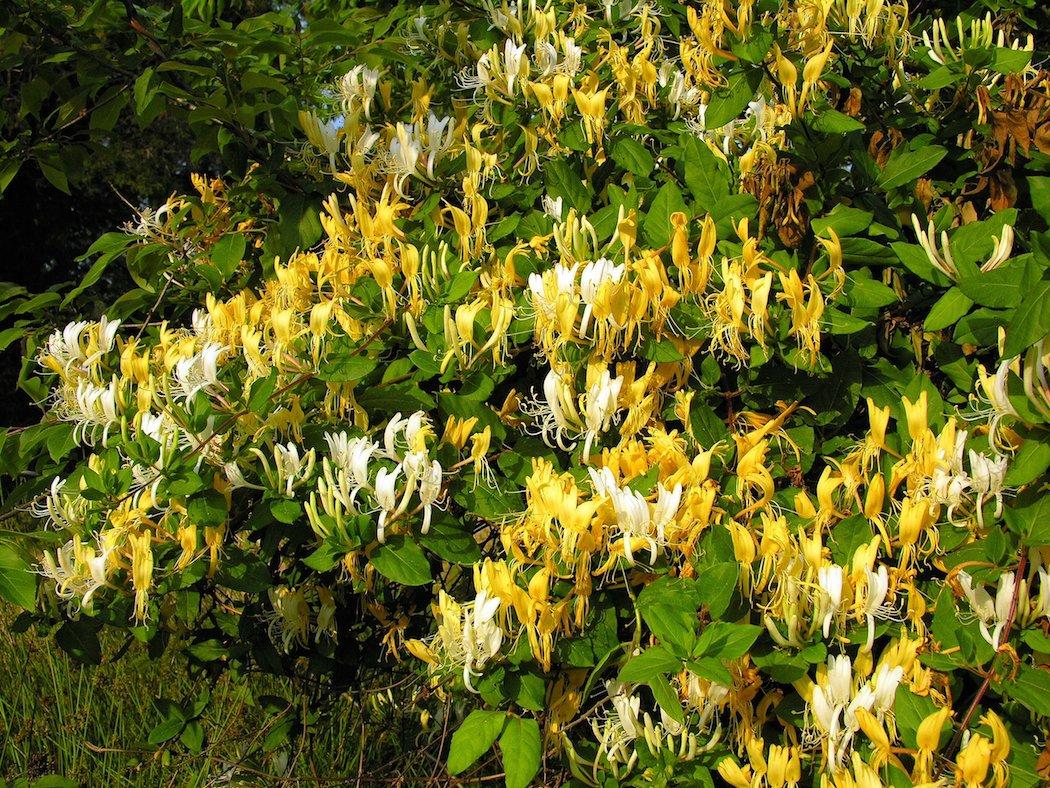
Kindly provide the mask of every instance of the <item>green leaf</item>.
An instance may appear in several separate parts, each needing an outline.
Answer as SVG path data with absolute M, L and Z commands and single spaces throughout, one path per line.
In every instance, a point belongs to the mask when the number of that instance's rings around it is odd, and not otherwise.
M 196 754 L 200 752 L 202 748 L 205 734 L 203 726 L 199 720 L 190 720 L 184 727 L 180 735 L 180 739 L 190 752 Z
M 918 81 L 918 86 L 926 90 L 936 90 L 955 83 L 963 78 L 964 72 L 958 68 L 950 68 L 946 66 L 940 66 Z
M 478 280 L 480 272 L 472 269 L 457 272 L 452 278 L 442 300 L 446 303 L 454 303 L 459 301 L 470 292 L 471 289 Z
M 762 632 L 762 628 L 754 625 L 732 623 L 721 621 L 714 621 L 705 628 L 694 648 L 694 655 L 698 657 L 716 657 L 726 660 L 737 659 L 745 654 Z
M 1050 279 L 1044 277 L 1025 295 L 1006 329 L 1006 337 L 1002 357 L 1007 358 L 1018 355 L 1050 333 Z
M 99 625 L 90 619 L 83 618 L 77 621 L 66 621 L 55 634 L 55 643 L 73 659 L 84 664 L 97 665 L 101 664 L 102 651 L 98 636 Z
M 226 497 L 214 489 L 207 489 L 190 500 L 187 505 L 187 514 L 191 521 L 202 526 L 217 526 L 225 523 L 228 517 Z
M 244 235 L 238 233 L 223 236 L 212 248 L 210 257 L 213 264 L 223 277 L 223 281 L 228 280 L 233 274 L 243 258 L 247 247 L 247 241 Z
M 926 717 L 935 712 L 937 708 L 930 697 L 915 695 L 906 685 L 900 685 L 897 690 L 894 705 L 897 723 L 906 746 L 913 748 L 917 747 L 916 734 L 919 726 Z M 941 735 L 951 729 L 950 722 L 946 722 Z
M 29 566 L 11 546 L 0 543 L 0 596 L 8 602 L 22 608 L 31 610 L 36 608 L 36 599 L 37 581 Z
M 979 275 L 979 265 L 993 252 L 997 238 L 1001 237 L 1005 226 L 1016 223 L 1017 213 L 1013 208 L 997 212 L 986 220 L 965 224 L 952 232 L 949 239 L 950 249 L 954 263 L 963 277 Z
M 567 203 L 567 207 L 572 207 L 582 213 L 590 213 L 592 198 L 591 189 L 584 183 L 583 179 L 565 159 L 558 159 L 545 164 L 544 172 L 548 193 L 553 197 L 563 197 Z
M 452 775 L 460 774 L 472 765 L 486 752 L 490 749 L 503 730 L 507 715 L 503 711 L 473 710 L 452 736 L 447 762 L 448 771 Z
M 871 225 L 873 216 L 871 212 L 848 206 L 838 203 L 831 212 L 822 217 L 812 220 L 811 225 L 813 231 L 816 236 L 829 238 L 828 228 L 833 229 L 840 238 L 855 235 L 866 231 Z
M 624 137 L 616 140 L 612 145 L 611 154 L 614 161 L 629 172 L 641 177 L 649 176 L 655 165 L 654 157 L 641 143 L 630 137 Z
M 690 672 L 701 677 L 727 686 L 731 686 L 733 681 L 733 677 L 719 659 L 712 657 L 704 657 L 704 658 L 687 661 L 686 666 Z
M 273 585 L 274 581 L 267 566 L 257 557 L 227 548 L 227 557 L 221 564 L 216 579 L 217 584 L 233 590 L 254 593 L 266 591 Z
M 718 562 L 701 569 L 698 574 L 698 582 L 697 587 L 699 602 L 707 607 L 709 614 L 712 618 L 717 618 L 723 614 L 728 607 L 737 589 L 737 584 L 739 573 L 739 565 L 735 562 Z
M 748 69 L 747 71 L 730 76 L 726 87 L 713 91 L 704 116 L 704 125 L 707 130 L 717 130 L 740 116 L 754 98 L 762 81 L 762 73 L 756 69 Z
M 185 715 L 181 707 L 173 702 L 161 700 L 161 709 L 163 718 L 150 732 L 147 740 L 150 745 L 159 745 L 173 738 L 182 731 L 186 723 Z
M 23 159 L 19 158 L 12 158 L 0 163 L 0 194 L 2 194 L 20 170 Z
M 926 145 L 914 150 L 907 150 L 899 149 L 889 159 L 878 180 L 881 187 L 888 190 L 912 182 L 926 173 L 939 163 L 947 153 L 947 149 L 937 145 Z
M 677 694 L 665 676 L 660 675 L 652 678 L 648 683 L 656 701 L 662 710 L 671 718 L 679 723 L 684 722 L 684 712 Z
M 60 157 L 56 156 L 42 156 L 37 159 L 37 163 L 44 177 L 56 188 L 68 195 L 71 193 L 69 188 L 68 179 Z
M 378 360 L 364 355 L 353 349 L 340 347 L 329 353 L 321 364 L 317 375 L 319 379 L 328 382 L 340 383 L 345 382 L 355 382 L 362 379 L 378 366 Z
M 871 526 L 864 514 L 857 514 L 843 520 L 835 526 L 832 532 L 832 556 L 838 564 L 847 566 L 851 565 L 856 551 L 870 542 L 873 536 Z
M 656 248 L 664 246 L 670 241 L 672 230 L 670 223 L 670 215 L 674 212 L 679 211 L 685 213 L 688 217 L 688 209 L 680 191 L 674 183 L 669 182 L 664 184 L 656 194 L 650 206 L 643 223 L 642 228 L 648 243 Z
M 700 603 L 697 581 L 684 578 L 674 578 L 665 576 L 646 586 L 640 593 L 637 600 L 637 607 L 643 619 L 650 629 L 660 640 L 686 646 L 694 640 L 697 626 L 697 613 Z
M 725 166 L 711 151 L 705 142 L 690 134 L 683 147 L 684 163 L 684 181 L 695 198 L 701 212 L 710 212 L 725 198 L 730 194 L 728 175 Z
M 618 681 L 626 683 L 642 683 L 647 682 L 659 675 L 680 670 L 682 661 L 661 646 L 655 646 L 630 659 L 622 668 L 618 677 Z
M 852 306 L 862 308 L 880 308 L 900 301 L 897 294 L 889 287 L 881 282 L 871 279 L 858 279 L 854 279 L 854 285 L 847 295 Z
M 1018 669 L 1015 679 L 996 683 L 996 690 L 1005 697 L 1019 701 L 1032 711 L 1044 717 L 1050 716 L 1050 672 L 1040 668 L 1034 668 L 1021 664 Z
M 1045 473 L 1050 464 L 1050 441 L 1040 440 L 1038 436 L 1033 436 L 1025 440 L 1021 448 L 1014 456 L 1010 462 L 1004 480 L 1005 486 L 1016 487 L 1029 483 Z
M 642 358 L 659 363 L 678 361 L 682 361 L 685 357 L 670 339 L 658 340 L 652 337 L 646 337 L 642 342 L 637 352 Z
M 1021 302 L 1023 269 L 1016 266 L 995 269 L 972 276 L 961 278 L 957 283 L 958 289 L 975 303 L 991 308 L 1014 308 Z
M 278 522 L 288 524 L 295 523 L 303 513 L 302 505 L 297 501 L 292 499 L 272 500 L 269 507 L 271 513 Z
M 338 564 L 340 559 L 345 553 L 345 549 L 329 542 L 325 541 L 313 551 L 310 555 L 303 559 L 304 564 L 318 572 L 326 572 L 333 568 Z
M 147 107 L 156 91 L 151 85 L 154 69 L 148 66 L 136 79 L 134 85 L 133 93 L 135 101 L 135 111 L 137 115 L 142 115 L 144 111 Z
M 833 307 L 829 307 L 825 311 L 823 316 L 825 321 L 824 329 L 827 333 L 835 335 L 845 335 L 855 333 L 865 329 L 872 325 L 868 320 L 861 319 L 845 313 Z
M 1033 175 L 1026 178 L 1033 207 L 1043 220 L 1045 224 L 1050 225 L 1050 176 L 1035 176 Z M 2 185 L 2 180 L 0 180 L 0 185 Z
M 795 681 L 807 673 L 809 668 L 809 662 L 799 654 L 792 654 L 784 649 L 776 648 L 766 654 L 752 653 L 751 657 L 756 666 L 775 681 L 787 684 Z
M 380 545 L 370 557 L 370 561 L 377 571 L 389 579 L 402 585 L 417 586 L 432 582 L 432 575 L 429 562 L 419 545 L 403 536 L 395 536 L 388 539 L 385 544 Z
M 435 511 L 428 532 L 420 536 L 420 541 L 424 547 L 450 563 L 471 564 L 481 559 L 481 550 L 466 524 L 457 518 L 443 512 Z
M 1010 74 L 1022 72 L 1031 61 L 1032 55 L 1031 51 L 1021 49 L 1017 50 L 1005 47 L 995 47 L 992 68 L 1002 74 Z
M 501 750 L 507 788 L 526 788 L 538 772 L 541 764 L 541 738 L 538 724 L 535 719 L 527 718 L 509 717 L 499 740 L 499 746 Z
M 953 325 L 967 313 L 973 305 L 973 301 L 969 298 L 957 287 L 952 287 L 934 304 L 924 322 L 924 328 L 928 331 L 937 331 Z
M 1014 532 L 1023 535 L 1024 543 L 1034 547 L 1050 546 L 1050 496 L 1035 491 L 1035 496 L 1032 502 L 1020 508 L 1016 507 L 1007 508 L 1004 516 Z
M 842 134 L 865 129 L 865 125 L 859 121 L 834 109 L 825 109 L 816 116 L 811 125 L 813 129 L 819 132 L 829 134 Z
M 926 281 L 942 287 L 948 287 L 951 283 L 943 273 L 934 268 L 924 250 L 919 245 L 895 242 L 889 245 L 906 269 Z

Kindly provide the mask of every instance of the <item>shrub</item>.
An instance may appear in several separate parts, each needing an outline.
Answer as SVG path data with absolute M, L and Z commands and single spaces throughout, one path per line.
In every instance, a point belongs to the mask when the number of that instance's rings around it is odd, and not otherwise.
M 287 172 L 332 192 L 320 205 L 284 189 L 276 205 L 251 165 L 238 179 L 209 178 L 92 247 L 96 266 L 66 304 L 123 258 L 137 286 L 98 317 L 27 335 L 28 390 L 47 395 L 42 423 L 6 438 L 4 466 L 45 526 L 3 545 L 0 593 L 58 628 L 59 644 L 88 659 L 99 627 L 125 627 L 157 651 L 181 651 L 196 669 L 308 673 L 336 692 L 377 671 L 410 670 L 419 711 L 453 730 L 446 755 L 450 774 L 492 771 L 495 746 L 508 786 L 568 779 L 591 785 L 638 781 L 750 784 L 1036 783 L 1048 770 L 1033 744 L 1047 738 L 1050 589 L 1046 488 L 1050 306 L 1050 89 L 1023 5 L 912 17 L 906 4 L 778 2 L 425 7 L 358 32 L 359 60 L 327 90 L 304 96 Z

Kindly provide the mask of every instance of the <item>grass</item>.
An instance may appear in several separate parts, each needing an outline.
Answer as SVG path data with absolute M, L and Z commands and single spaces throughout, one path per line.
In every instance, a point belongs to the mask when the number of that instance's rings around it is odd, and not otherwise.
M 193 698 L 204 688 L 204 679 L 193 680 L 175 657 L 151 660 L 138 642 L 120 655 L 121 642 L 112 634 L 103 639 L 103 664 L 92 668 L 74 663 L 45 635 L 11 632 L 14 612 L 0 604 L 0 778 L 18 785 L 32 784 L 47 775 L 58 775 L 76 785 L 173 786 L 308 784 L 339 782 L 418 784 L 439 780 L 444 772 L 438 759 L 447 732 L 439 721 L 424 729 L 410 703 L 400 704 L 392 693 L 379 691 L 359 697 L 342 696 L 324 714 L 306 708 L 305 695 L 288 680 L 259 674 L 237 680 L 227 674 L 210 684 L 211 700 L 200 719 L 205 733 L 203 749 L 195 755 L 177 737 L 163 745 L 148 745 L 149 733 L 161 719 L 159 698 Z M 284 699 L 284 707 L 274 711 L 275 698 Z M 44 780 L 39 785 L 68 783 Z

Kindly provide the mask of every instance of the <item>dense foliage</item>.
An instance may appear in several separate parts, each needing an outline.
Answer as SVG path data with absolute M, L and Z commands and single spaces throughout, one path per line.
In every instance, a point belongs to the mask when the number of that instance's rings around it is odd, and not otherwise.
M 36 298 L 8 291 L 23 320 L 6 334 L 25 343 L 24 387 L 45 406 L 41 424 L 6 436 L 1 453 L 10 502 L 39 517 L 39 530 L 8 532 L 0 546 L 0 593 L 77 658 L 95 660 L 102 626 L 126 628 L 156 653 L 181 652 L 196 671 L 255 670 L 305 675 L 331 695 L 385 676 L 428 724 L 453 732 L 443 753 L 451 775 L 502 771 L 509 786 L 542 782 L 770 785 L 1035 784 L 1049 775 L 1050 511 L 1044 496 L 1050 459 L 1050 81 L 1025 4 L 990 3 L 944 13 L 875 0 L 654 2 L 466 4 L 332 11 L 331 19 L 273 12 L 231 24 L 204 9 L 194 16 L 100 1 L 74 31 L 121 19 L 138 35 L 123 90 L 101 66 L 83 96 L 134 103 L 138 114 L 187 113 L 201 155 L 221 155 L 225 174 L 194 176 L 194 193 L 173 197 L 91 247 L 92 268 L 77 288 Z M 194 702 L 172 702 L 151 740 L 193 750 L 203 745 Z M 121 261 L 135 284 L 97 313 L 86 314 L 86 296 Z M 46 91 L 78 59 L 40 59 Z M 184 42 L 174 55 L 148 33 L 163 26 Z M 46 172 L 60 169 L 27 130 L 23 136 Z

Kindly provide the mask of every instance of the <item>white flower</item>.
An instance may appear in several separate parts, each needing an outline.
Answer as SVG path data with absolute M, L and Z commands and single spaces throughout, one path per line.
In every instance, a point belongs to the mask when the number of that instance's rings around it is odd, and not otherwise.
M 1003 486 L 1008 464 L 1007 456 L 998 455 L 993 459 L 970 449 L 969 456 L 973 490 L 977 497 L 976 506 L 979 524 L 983 527 L 983 504 L 989 499 L 994 498 L 996 505 L 994 517 L 998 518 L 1002 515 L 1003 507 Z
M 968 501 L 966 494 L 970 485 L 970 478 L 964 473 L 954 474 L 940 467 L 936 467 L 930 479 L 930 494 L 936 503 L 948 506 L 947 519 L 953 523 L 955 510 Z
M 206 337 L 210 333 L 212 326 L 212 319 L 210 313 L 205 309 L 194 309 L 191 314 L 191 326 L 194 333 L 200 337 Z
M 844 713 L 843 718 L 848 734 L 844 742 L 847 743 L 860 726 L 856 716 L 856 710 L 863 709 L 866 711 L 870 711 L 875 701 L 875 695 L 872 689 L 867 685 L 863 685 L 859 690 L 847 706 Z
M 579 71 L 581 65 L 583 52 L 581 47 L 578 46 L 573 38 L 564 38 L 562 42 L 563 54 L 563 59 L 560 68 L 563 72 L 573 76 Z
M 1037 570 L 1037 575 L 1039 579 L 1039 595 L 1036 604 L 1035 612 L 1037 616 L 1050 617 L 1050 572 L 1046 567 L 1040 566 Z
M 427 139 L 427 160 L 426 171 L 429 178 L 434 179 L 434 166 L 441 156 L 451 148 L 453 140 L 454 128 L 451 124 L 451 118 L 446 116 L 440 120 L 431 112 L 428 119 L 426 139 Z
M 698 88 L 688 86 L 685 74 L 679 70 L 674 71 L 668 96 L 668 100 L 674 109 L 673 117 L 676 119 L 685 112 L 700 108 L 702 93 Z
M 379 71 L 362 65 L 358 65 L 345 74 L 339 82 L 339 93 L 345 112 L 351 113 L 362 107 L 366 118 L 370 118 L 371 105 L 378 87 Z
M 424 535 L 429 532 L 432 514 L 432 508 L 440 496 L 442 487 L 442 468 L 439 462 L 435 460 L 428 465 L 421 476 L 419 487 L 419 495 L 420 501 L 424 508 L 423 521 L 421 530 Z
M 1001 575 L 994 600 L 982 585 L 974 586 L 972 577 L 966 571 L 961 571 L 958 575 L 960 585 L 970 605 L 977 617 L 982 636 L 995 650 L 999 648 L 1001 635 L 1010 612 L 1016 579 L 1014 573 L 1006 572 Z
M 400 412 L 393 414 L 384 432 L 384 444 L 385 456 L 396 461 L 401 460 L 406 450 L 420 451 L 423 447 L 421 443 L 426 429 L 430 424 L 425 412 L 417 411 L 408 417 L 403 417 Z
M 827 668 L 828 685 L 830 692 L 829 700 L 835 705 L 844 706 L 851 698 L 853 678 L 851 661 L 848 655 L 829 656 Z
M 504 51 L 504 68 L 506 76 L 507 86 L 507 95 L 513 95 L 514 91 L 514 83 L 522 68 L 523 61 L 527 63 L 527 60 L 524 55 L 526 44 L 516 45 L 510 38 L 505 42 Z
M 234 461 L 223 463 L 223 473 L 233 489 L 243 488 L 247 489 L 264 490 L 264 487 L 249 482 L 244 476 L 238 464 Z
M 484 590 L 477 594 L 473 604 L 465 612 L 463 626 L 463 643 L 466 660 L 463 674 L 465 686 L 472 691 L 471 677 L 475 668 L 480 671 L 489 660 L 497 654 L 502 643 L 503 633 L 495 619 L 501 602 L 498 598 L 489 596 Z
M 821 567 L 818 571 L 818 583 L 822 594 L 820 608 L 823 612 L 822 629 L 824 638 L 829 637 L 831 621 L 842 605 L 843 575 L 843 570 L 841 566 L 835 565 Z
M 570 451 L 576 443 L 569 436 L 577 429 L 576 413 L 572 398 L 572 393 L 562 381 L 557 372 L 551 369 L 545 377 L 542 397 L 538 396 L 523 405 L 522 411 L 538 421 L 538 433 L 548 445 L 556 445 L 563 450 Z M 573 416 L 571 420 L 569 414 Z
M 626 686 L 616 682 L 606 682 L 606 689 L 612 704 L 612 708 L 603 720 L 593 720 L 591 724 L 594 732 L 599 741 L 599 755 L 603 754 L 609 762 L 625 762 L 629 770 L 637 758 L 637 750 L 630 745 L 637 738 L 644 735 L 645 729 L 639 717 L 641 697 L 630 692 Z
M 498 598 L 489 596 L 485 590 L 479 591 L 472 602 L 460 605 L 442 589 L 437 600 L 440 617 L 438 630 L 431 642 L 440 651 L 447 662 L 461 668 L 465 687 L 472 692 L 476 692 L 472 680 L 499 651 L 504 636 L 496 617 L 501 603 Z
M 595 495 L 601 497 L 612 497 L 615 492 L 619 489 L 612 472 L 610 468 L 604 466 L 599 468 L 588 468 L 588 472 L 593 486 Z
M 104 446 L 110 429 L 119 422 L 121 404 L 119 387 L 115 376 L 108 386 L 100 386 L 83 379 L 78 382 L 74 390 L 64 389 L 62 400 L 57 411 L 60 419 L 74 423 L 74 440 L 91 443 L 96 438 L 96 428 L 102 427 L 102 441 Z
M 552 198 L 545 194 L 542 199 L 542 207 L 545 214 L 556 221 L 560 221 L 562 217 L 563 207 L 563 197 Z M 530 276 L 530 286 L 533 275 L 539 277 L 535 273 Z
M 385 528 L 391 518 L 399 516 L 405 511 L 409 499 L 415 488 L 419 473 L 415 466 L 405 476 L 405 486 L 399 499 L 396 487 L 399 476 L 405 471 L 405 465 L 399 464 L 392 471 L 381 467 L 376 476 L 374 494 L 378 505 L 381 509 L 377 529 L 377 538 L 380 543 L 385 542 Z
M 418 161 L 422 153 L 423 149 L 416 123 L 408 124 L 399 122 L 396 127 L 394 137 L 390 139 L 388 162 L 389 171 L 395 176 L 394 185 L 399 195 L 404 195 L 403 188 L 405 181 L 417 172 Z
M 929 221 L 927 229 L 923 231 L 919 218 L 912 213 L 912 225 L 918 241 L 924 250 L 931 265 L 953 281 L 958 280 L 959 273 L 952 257 L 947 231 L 942 231 L 940 237 L 940 248 L 938 248 L 935 225 L 932 220 Z
M 311 449 L 301 456 L 298 446 L 289 441 L 286 445 L 275 444 L 273 448 L 273 466 L 259 448 L 250 449 L 260 460 L 263 466 L 263 474 L 271 488 L 289 498 L 293 496 L 293 491 L 307 482 L 311 477 L 316 461 L 316 451 Z
M 884 602 L 888 593 L 888 573 L 885 565 L 880 565 L 877 572 L 866 571 L 867 582 L 864 612 L 867 622 L 867 639 L 864 650 L 869 652 L 873 645 L 875 630 L 875 619 L 877 615 L 886 615 L 887 611 Z
M 591 447 L 595 438 L 601 433 L 609 429 L 617 413 L 617 403 L 624 380 L 621 375 L 613 379 L 606 368 L 599 378 L 587 391 L 584 417 L 586 428 L 586 435 L 583 454 L 584 462 L 589 461 Z
M 653 533 L 651 516 L 647 502 L 641 493 L 627 489 L 614 489 L 611 498 L 617 518 L 617 524 L 621 532 L 625 557 L 630 565 L 635 565 L 632 544 L 635 539 L 645 540 L 650 550 L 650 565 L 656 561 L 658 545 Z
M 683 488 L 679 482 L 670 490 L 666 489 L 661 482 L 657 484 L 658 496 L 653 512 L 653 522 L 662 541 L 666 526 L 670 524 L 677 515 L 678 510 L 681 504 Z
M 901 666 L 892 667 L 882 664 L 878 669 L 871 683 L 873 687 L 873 705 L 876 715 L 881 715 L 892 710 L 895 702 L 896 692 L 905 672 Z
M 90 324 L 86 321 L 68 323 L 64 329 L 55 331 L 47 338 L 42 356 L 51 356 L 67 373 L 72 366 L 82 366 L 87 360 L 81 341 L 83 332 Z
M 535 75 L 541 79 L 553 75 L 557 69 L 558 65 L 558 52 L 555 46 L 551 42 L 537 40 L 534 45 L 534 51 L 533 60 L 539 72 Z
M 562 296 L 568 296 L 575 301 L 575 283 L 577 266 L 568 267 L 559 263 L 544 274 L 536 273 L 531 273 L 528 280 L 529 290 L 529 296 L 534 309 L 546 320 L 556 319 L 558 302 Z
M 457 82 L 461 88 L 477 91 L 485 89 L 492 84 L 491 70 L 492 66 L 492 57 L 490 52 L 485 52 L 479 58 L 473 70 L 467 68 L 457 76 Z
M 47 549 L 43 553 L 39 573 L 54 581 L 56 595 L 62 600 L 71 602 L 76 599 L 75 606 L 89 607 L 93 595 L 107 583 L 108 559 L 113 550 L 113 545 L 109 538 L 99 538 L 97 551 L 83 544 L 77 536 L 56 550 L 54 556 Z
M 71 530 L 77 530 L 84 523 L 88 510 L 89 502 L 74 491 L 65 491 L 66 481 L 60 477 L 55 477 L 52 481 L 47 495 L 42 503 L 36 501 L 30 506 L 31 515 L 41 519 L 49 519 L 56 528 Z
M 993 235 L 992 239 L 995 243 L 991 256 L 981 265 L 980 270 L 983 272 L 987 272 L 997 268 L 1005 262 L 1009 258 L 1012 251 L 1014 239 L 1014 231 L 1011 225 L 1005 224 L 1003 228 L 1001 235 L 997 237 Z
M 585 337 L 594 304 L 604 283 L 617 284 L 622 280 L 626 268 L 625 264 L 616 265 L 611 261 L 605 258 L 601 258 L 596 261 L 587 263 L 582 270 L 580 281 L 580 289 L 581 297 L 586 305 L 584 311 L 579 331 L 581 337 Z
M 98 357 L 110 352 L 113 349 L 117 332 L 120 326 L 120 319 L 111 321 L 103 314 L 98 324 L 98 349 L 94 357 Z M 92 359 L 88 359 L 90 364 Z
M 173 393 L 187 401 L 200 391 L 208 392 L 218 384 L 218 363 L 227 348 L 215 343 L 207 343 L 200 352 L 186 359 L 178 361 L 172 371 Z

